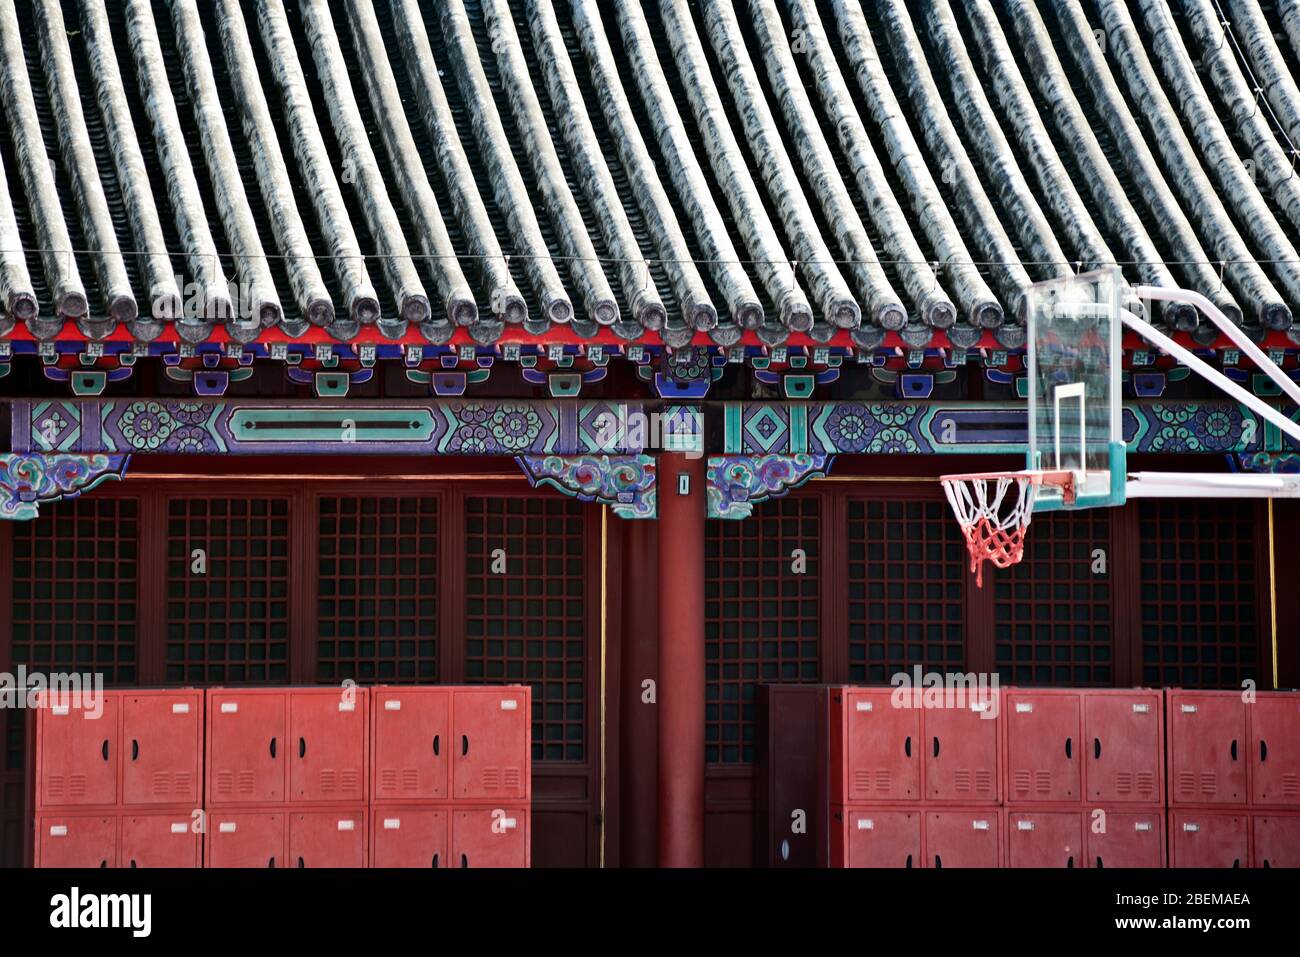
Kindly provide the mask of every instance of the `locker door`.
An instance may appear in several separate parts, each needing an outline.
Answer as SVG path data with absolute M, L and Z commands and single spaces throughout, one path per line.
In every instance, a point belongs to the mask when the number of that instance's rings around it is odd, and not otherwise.
M 526 868 L 530 865 L 529 840 L 529 810 L 520 806 L 493 809 L 455 809 L 452 814 L 452 837 L 453 853 L 452 866 L 464 868 Z
M 1246 816 L 1221 812 L 1171 812 L 1170 866 L 1178 868 L 1231 868 L 1248 866 L 1248 822 Z
M 1154 809 L 1150 811 L 1105 811 L 1104 832 L 1097 831 L 1100 822 L 1094 818 L 1092 811 L 1086 812 L 1084 821 L 1088 848 L 1087 863 L 1088 867 L 1111 868 L 1160 868 L 1165 866 L 1164 811 Z
M 1081 816 L 1079 812 L 1033 812 L 1012 810 L 1007 813 L 1007 865 L 1014 868 L 1059 867 L 1084 867 Z
M 120 699 L 115 692 L 103 692 L 94 702 L 74 703 L 43 697 L 37 718 L 37 807 L 97 806 L 114 805 L 118 800 L 118 763 L 120 732 Z M 51 701 L 51 707 L 44 707 L 45 701 Z
M 1252 864 L 1256 867 L 1280 867 L 1291 868 L 1300 867 L 1300 815 L 1284 812 L 1279 814 L 1257 815 L 1253 817 L 1252 826 L 1254 842 L 1252 854 Z
M 252 693 L 233 691 L 209 691 L 208 696 L 208 792 L 210 805 L 255 804 L 277 804 L 285 801 L 286 763 L 287 702 L 284 693 Z
M 373 799 L 377 801 L 400 800 L 441 800 L 447 797 L 447 756 L 452 745 L 449 725 L 450 693 L 444 690 L 426 689 L 378 689 L 373 691 Z
M 207 836 L 205 865 L 210 868 L 266 868 L 284 867 L 287 839 L 287 821 L 285 812 L 254 812 L 213 810 L 207 814 Z
M 291 800 L 302 801 L 351 803 L 366 801 L 365 781 L 367 724 L 366 707 L 368 700 L 365 689 L 353 688 L 347 694 L 337 691 L 315 692 L 294 692 L 290 693 L 291 749 Z
M 447 854 L 447 815 L 446 811 L 397 807 L 373 808 L 371 839 L 372 849 L 371 866 L 377 868 L 436 868 L 450 866 Z
M 1077 801 L 1081 795 L 1079 754 L 1081 723 L 1081 708 L 1078 694 L 1044 694 L 1020 691 L 1007 693 L 1005 710 L 1008 777 L 1008 801 L 1030 802 Z
M 923 710 L 925 790 L 927 800 L 975 803 L 999 801 L 999 754 L 998 701 L 981 700 L 958 707 L 931 708 Z
M 1100 803 L 1123 802 L 1162 803 L 1163 752 L 1161 734 L 1162 704 L 1161 692 L 1107 693 L 1092 693 L 1083 691 L 1085 731 L 1084 735 L 1085 771 L 1088 799 Z
M 364 807 L 353 810 L 307 811 L 291 813 L 289 825 L 289 866 L 301 868 L 309 867 L 338 868 L 364 868 L 367 862 L 366 825 L 366 813 Z
M 925 861 L 927 867 L 942 868 L 994 868 L 1000 866 L 1001 832 L 998 807 L 980 809 L 932 812 L 927 815 L 925 829 L 926 851 Z
M 531 742 L 528 689 L 513 687 L 458 690 L 452 693 L 453 748 L 452 775 L 454 799 L 504 799 L 527 800 L 530 795 L 529 771 Z
M 920 708 L 896 708 L 891 700 L 892 692 L 844 688 L 842 707 L 844 735 L 843 771 L 845 788 L 842 799 L 846 802 L 901 800 L 917 800 L 919 795 Z M 831 800 L 840 801 L 841 794 L 834 794 Z
M 1167 701 L 1170 804 L 1245 804 L 1247 799 L 1246 710 L 1239 693 L 1203 693 L 1169 690 Z
M 131 814 L 122 816 L 119 861 L 122 868 L 200 868 L 201 835 L 194 830 L 194 821 L 188 812 Z
M 1250 710 L 1251 756 L 1251 787 L 1254 803 L 1260 805 L 1300 806 L 1300 695 L 1261 693 Z
M 834 808 L 832 825 L 838 837 L 837 846 L 832 852 L 832 866 L 852 868 L 904 868 L 921 866 L 921 814 L 910 811 L 884 811 L 873 809 L 854 809 Z
M 122 699 L 123 801 L 124 805 L 199 804 L 202 767 L 202 691 L 161 694 L 125 694 Z
M 83 869 L 113 867 L 117 866 L 117 818 L 111 814 L 99 815 L 38 816 L 35 823 L 37 835 L 35 866 L 41 868 L 72 868 Z

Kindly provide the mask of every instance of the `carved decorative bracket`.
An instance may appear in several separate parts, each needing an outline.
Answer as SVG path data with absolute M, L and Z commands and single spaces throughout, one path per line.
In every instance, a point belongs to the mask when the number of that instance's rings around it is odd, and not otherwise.
M 647 455 L 615 455 L 549 456 L 521 455 L 516 460 L 533 486 L 547 485 L 581 501 L 596 502 L 611 506 L 616 515 L 629 519 L 656 518 L 656 467 L 654 458 Z
M 75 497 L 109 479 L 122 479 L 129 459 L 127 454 L 5 453 L 0 455 L 0 519 L 29 520 L 37 518 L 40 505 Z
M 754 504 L 783 495 L 811 479 L 826 476 L 835 456 L 805 453 L 790 455 L 777 454 L 710 456 L 707 463 L 708 513 L 709 518 L 742 519 L 751 515 Z

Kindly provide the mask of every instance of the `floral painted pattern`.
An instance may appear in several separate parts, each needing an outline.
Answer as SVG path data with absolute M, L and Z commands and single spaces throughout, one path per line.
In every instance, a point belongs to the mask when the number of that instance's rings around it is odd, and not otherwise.
M 143 451 L 157 451 L 176 428 L 176 423 L 170 414 L 161 403 L 153 401 L 132 402 L 121 415 L 120 426 L 123 436 L 132 448 Z

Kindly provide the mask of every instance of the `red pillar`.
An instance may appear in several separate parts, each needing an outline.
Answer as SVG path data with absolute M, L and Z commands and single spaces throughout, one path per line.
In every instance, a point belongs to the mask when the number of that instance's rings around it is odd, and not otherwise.
M 664 867 L 702 867 L 704 862 L 704 771 L 705 693 L 704 588 L 705 458 L 690 458 L 678 452 L 660 455 L 657 468 L 659 582 L 658 783 L 658 864 Z M 687 491 L 682 494 L 683 475 Z

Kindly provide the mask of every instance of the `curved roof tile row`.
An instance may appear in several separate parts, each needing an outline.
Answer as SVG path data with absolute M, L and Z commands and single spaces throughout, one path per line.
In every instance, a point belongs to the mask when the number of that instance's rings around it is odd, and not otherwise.
M 1300 0 L 1141 0 L 924 2 L 890 0 L 740 0 L 736 3 L 528 0 L 216 0 L 37 1 L 0 7 L 0 336 L 22 323 L 38 339 L 55 336 L 73 319 L 83 335 L 206 340 L 217 323 L 242 343 L 275 326 L 294 337 L 317 325 L 342 341 L 374 323 L 382 335 L 447 343 L 459 328 L 486 345 L 519 326 L 534 336 L 565 323 L 578 335 L 685 344 L 702 333 L 727 346 L 749 332 L 771 345 L 798 335 L 871 347 L 895 330 L 910 344 L 974 344 L 988 329 L 1006 347 L 1022 344 L 1022 294 L 1030 282 L 1119 262 L 1130 280 L 1198 289 L 1253 331 L 1288 329 L 1300 300 L 1300 89 Z M 1176 329 L 1195 330 L 1195 312 L 1176 305 L 1157 318 Z

